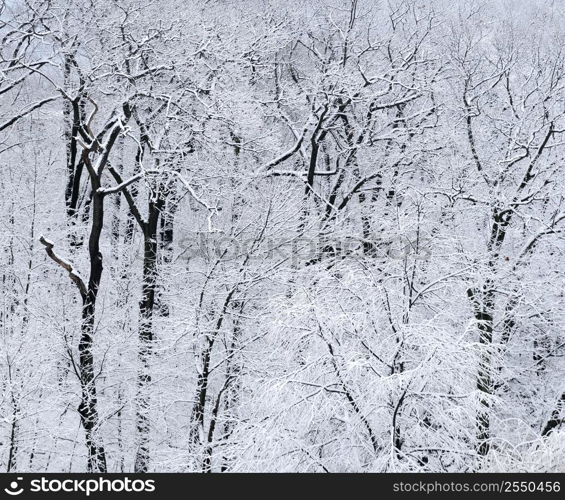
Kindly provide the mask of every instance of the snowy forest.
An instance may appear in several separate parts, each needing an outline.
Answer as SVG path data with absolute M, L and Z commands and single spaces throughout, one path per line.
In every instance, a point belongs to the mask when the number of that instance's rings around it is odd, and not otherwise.
M 13 472 L 565 472 L 565 190 L 565 1 L 555 0 L 0 0 L 0 471 Z

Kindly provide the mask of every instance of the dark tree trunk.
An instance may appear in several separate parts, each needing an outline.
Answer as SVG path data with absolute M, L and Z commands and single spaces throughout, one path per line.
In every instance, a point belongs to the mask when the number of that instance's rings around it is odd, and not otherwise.
M 485 290 L 480 291 L 476 290 L 468 290 L 468 295 L 474 305 L 474 314 L 477 322 L 479 333 L 479 341 L 481 348 L 477 378 L 477 388 L 481 395 L 479 403 L 480 406 L 476 416 L 477 430 L 477 451 L 480 456 L 486 456 L 490 450 L 490 403 L 489 399 L 492 394 L 493 385 L 492 374 L 491 347 L 493 336 L 493 325 L 494 293 L 491 287 L 492 283 L 488 283 Z
M 78 133 L 86 133 L 95 138 L 89 148 L 84 148 L 81 157 L 81 161 L 88 171 L 91 189 L 90 204 L 92 211 L 88 249 L 90 264 L 90 275 L 87 285 L 74 270 L 72 265 L 57 256 L 53 251 L 53 244 L 42 237 L 39 239 L 45 247 L 48 255 L 58 264 L 68 272 L 71 279 L 79 288 L 82 301 L 82 316 L 80 338 L 78 347 L 79 357 L 77 372 L 81 388 L 81 399 L 77 410 L 85 433 L 85 438 L 88 455 L 87 466 L 88 472 L 107 473 L 106 457 L 104 447 L 98 434 L 100 422 L 98 408 L 93 350 L 93 344 L 97 298 L 103 270 L 103 258 L 100 248 L 100 240 L 104 223 L 104 200 L 107 193 L 101 189 L 101 179 L 103 170 L 107 163 L 112 149 L 118 136 L 129 119 L 132 109 L 128 103 L 123 103 L 123 117 L 113 119 L 97 137 L 93 135 L 87 123 L 78 127 Z M 100 154 L 94 166 L 90 157 L 91 152 Z M 107 132 L 108 137 L 104 144 L 100 143 Z M 73 109 L 77 109 L 77 101 L 72 101 Z
M 494 382 L 493 378 L 494 368 L 492 358 L 493 324 L 496 302 L 495 285 L 494 281 L 500 250 L 504 242 L 510 219 L 509 213 L 502 211 L 496 206 L 493 211 L 493 221 L 488 246 L 488 250 L 490 255 L 488 263 L 488 271 L 490 275 L 481 289 L 477 288 L 471 288 L 466 291 L 473 306 L 474 314 L 479 332 L 479 341 L 481 348 L 477 378 L 477 388 L 480 394 L 479 407 L 476 418 L 477 428 L 477 441 L 476 448 L 479 456 L 486 456 L 490 450 L 491 429 L 490 424 L 490 398 L 494 392 Z
M 204 419 L 206 410 L 207 396 L 209 386 L 210 372 L 210 362 L 215 341 L 222 327 L 227 312 L 237 288 L 237 286 L 230 290 L 225 299 L 221 312 L 217 320 L 214 331 L 206 335 L 206 340 L 204 348 L 201 354 L 201 361 L 202 365 L 200 373 L 197 380 L 197 386 L 191 415 L 189 437 L 189 448 L 192 450 L 198 449 L 203 442 L 204 438 Z M 203 470 L 209 469 L 209 463 L 205 455 L 202 464 Z
M 201 444 L 201 439 L 204 433 L 204 419 L 206 404 L 207 393 L 209 382 L 210 360 L 215 339 L 215 335 L 213 334 L 207 338 L 205 347 L 201 355 L 202 365 L 201 371 L 198 377 L 197 384 L 195 402 L 193 406 L 191 417 L 191 428 L 189 436 L 190 444 L 193 449 Z
M 81 388 L 81 401 L 78 409 L 85 432 L 88 452 L 88 471 L 105 473 L 107 469 L 105 451 L 100 439 L 97 435 L 99 423 L 99 419 L 94 370 L 93 343 L 97 297 L 103 270 L 103 258 L 100 248 L 100 240 L 104 222 L 104 207 L 105 193 L 98 191 L 101 187 L 101 177 L 103 169 L 108 160 L 110 152 L 117 138 L 121 128 L 114 126 L 95 169 L 89 158 L 90 150 L 84 150 L 82 160 L 88 168 L 91 184 L 91 204 L 92 208 L 91 229 L 89 240 L 90 275 L 87 289 L 83 296 L 83 304 L 81 334 L 79 345 L 79 365 Z M 131 114 L 131 108 L 127 104 L 123 107 L 126 122 Z
M 153 333 L 153 316 L 156 304 L 156 294 L 158 273 L 159 227 L 159 220 L 165 201 L 162 195 L 162 185 L 156 191 L 156 198 L 149 201 L 147 221 L 143 220 L 136 204 L 137 191 L 133 192 L 126 188 L 122 190 L 130 209 L 128 216 L 128 221 L 136 221 L 142 231 L 144 239 L 144 249 L 142 295 L 139 306 L 139 348 L 138 355 L 139 363 L 137 383 L 138 389 L 136 397 L 136 422 L 137 444 L 134 466 L 134 472 L 143 473 L 149 471 L 150 455 L 150 420 L 149 415 L 150 401 L 148 390 L 151 381 L 150 362 L 152 353 Z M 110 167 L 110 172 L 119 185 L 123 182 L 121 176 L 114 168 Z M 136 171 L 139 167 L 140 156 L 144 153 L 139 147 L 136 158 Z M 134 230 L 128 224 L 128 232 L 132 235 Z
M 148 221 L 143 227 L 144 241 L 144 253 L 142 295 L 139 311 L 139 340 L 140 344 L 139 352 L 138 393 L 136 409 L 136 425 L 138 437 L 138 442 L 134 467 L 134 472 L 143 473 L 148 471 L 150 456 L 149 444 L 150 438 L 150 423 L 149 412 L 150 404 L 148 390 L 151 383 L 150 360 L 152 352 L 153 334 L 153 313 L 155 305 L 155 296 L 157 280 L 158 222 L 163 201 L 150 202 Z
M 18 441 L 18 427 L 20 416 L 20 408 L 19 403 L 15 396 L 12 389 L 11 399 L 12 407 L 12 416 L 10 428 L 10 440 L 8 456 L 7 471 L 5 472 L 9 472 L 17 470 Z
M 81 131 L 81 126 L 84 116 L 84 102 L 80 95 L 72 100 L 64 100 L 63 105 L 64 127 L 65 125 L 64 135 L 66 147 L 66 158 L 67 178 L 65 192 L 65 200 L 67 215 L 67 221 L 69 228 L 69 241 L 72 248 L 80 245 L 82 241 L 75 232 L 77 217 L 81 180 L 84 164 L 78 153 L 78 148 L 77 137 Z M 68 91 L 72 86 L 71 81 L 74 56 L 70 53 L 65 55 L 64 62 L 64 86 Z
M 168 266 L 172 263 L 173 257 L 174 225 L 174 218 L 176 210 L 178 206 L 178 197 L 175 188 L 172 186 L 167 189 L 167 198 L 165 208 L 161 215 L 160 232 L 160 243 L 161 261 L 164 266 Z M 155 302 L 156 310 L 160 315 L 165 317 L 169 315 L 169 307 L 163 295 L 163 287 L 162 284 L 156 292 L 156 297 Z
M 561 413 L 565 405 L 565 392 L 563 392 L 554 409 L 550 418 L 544 427 L 542 431 L 542 436 L 547 436 L 562 424 L 565 419 L 561 417 Z
M 103 269 L 103 260 L 99 245 L 104 219 L 104 195 L 95 191 L 100 187 L 98 179 L 92 178 L 93 197 L 92 206 L 92 226 L 89 241 L 90 271 L 90 277 L 86 296 L 83 299 L 81 334 L 79 345 L 79 363 L 81 390 L 81 400 L 78 410 L 86 436 L 86 443 L 88 451 L 88 472 L 107 472 L 105 451 L 96 434 L 99 423 L 99 416 L 97 406 L 97 394 L 95 382 L 93 353 L 92 352 L 95 321 L 96 301 Z

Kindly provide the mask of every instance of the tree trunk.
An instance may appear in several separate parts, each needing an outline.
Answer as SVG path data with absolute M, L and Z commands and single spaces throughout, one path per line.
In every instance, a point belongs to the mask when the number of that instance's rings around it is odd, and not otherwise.
M 158 242 L 157 237 L 158 223 L 162 202 L 150 203 L 148 221 L 143 229 L 144 237 L 144 251 L 142 297 L 140 302 L 139 313 L 139 340 L 140 344 L 139 351 L 138 394 L 136 402 L 136 426 L 138 438 L 138 442 L 134 466 L 134 472 L 143 473 L 148 471 L 150 458 L 149 442 L 150 438 L 150 425 L 149 410 L 150 404 L 148 390 L 151 383 L 150 362 L 153 338 L 153 314 L 155 303 L 155 293 L 157 282 L 157 258 Z
M 476 448 L 479 456 L 486 456 L 490 450 L 490 403 L 489 399 L 492 394 L 492 373 L 491 348 L 493 336 L 493 327 L 494 293 L 492 289 L 492 283 L 488 282 L 485 286 L 485 290 L 480 291 L 476 289 L 469 289 L 467 293 L 473 304 L 475 318 L 477 322 L 479 333 L 479 341 L 481 349 L 477 377 L 477 388 L 480 393 L 479 408 L 476 415 L 477 433 L 476 432 L 477 444 Z
M 90 269 L 90 276 L 87 293 L 83 300 L 81 335 L 79 346 L 79 363 L 81 390 L 81 401 L 78 409 L 86 436 L 86 443 L 88 451 L 88 471 L 105 473 L 107 469 L 104 447 L 99 441 L 97 430 L 99 423 L 99 417 L 97 405 L 97 395 L 94 371 L 94 362 L 92 350 L 97 296 L 103 269 L 103 260 L 99 245 L 100 237 L 103 226 L 104 211 L 103 210 L 104 196 L 95 190 L 99 187 L 93 180 L 93 202 L 92 227 L 89 241 Z
M 565 392 L 563 392 L 554 409 L 550 418 L 544 427 L 542 431 L 542 436 L 548 436 L 557 428 L 563 423 L 564 419 L 560 417 L 563 407 L 565 407 Z

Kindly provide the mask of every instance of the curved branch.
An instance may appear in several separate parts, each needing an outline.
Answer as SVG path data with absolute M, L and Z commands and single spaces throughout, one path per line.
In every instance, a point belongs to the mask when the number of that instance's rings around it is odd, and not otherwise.
M 71 264 L 60 257 L 53 251 L 54 243 L 48 240 L 42 236 L 40 236 L 39 240 L 45 247 L 46 252 L 52 260 L 68 272 L 70 278 L 77 286 L 80 292 L 82 299 L 85 300 L 87 295 L 87 289 L 80 275 L 76 272 Z

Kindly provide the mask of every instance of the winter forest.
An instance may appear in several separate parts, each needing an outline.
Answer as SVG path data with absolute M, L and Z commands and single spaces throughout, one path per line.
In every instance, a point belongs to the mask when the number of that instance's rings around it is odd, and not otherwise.
M 565 330 L 564 263 L 565 197 L 565 2 L 557 0 L 193 0 L 1 0 L 0 19 L 0 471 L 15 472 L 565 472 Z

